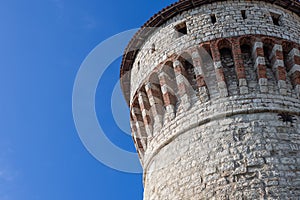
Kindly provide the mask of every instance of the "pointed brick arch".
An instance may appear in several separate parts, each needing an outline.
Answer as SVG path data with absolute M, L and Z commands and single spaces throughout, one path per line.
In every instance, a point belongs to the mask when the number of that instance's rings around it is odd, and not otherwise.
M 192 56 L 192 62 L 193 62 L 196 79 L 196 84 L 199 96 L 201 102 L 205 102 L 209 100 L 209 95 L 206 82 L 207 80 L 207 78 L 205 78 L 205 74 L 204 71 L 207 71 L 206 68 L 209 68 L 208 64 L 211 59 L 211 55 L 204 49 L 200 47 L 200 49 L 197 47 L 195 47 L 190 49 L 190 52 Z M 213 65 L 212 61 L 211 63 L 210 61 L 211 65 Z
M 180 100 L 179 109 L 187 110 L 190 109 L 191 105 L 192 105 L 193 97 L 196 97 L 196 87 L 197 89 L 196 82 L 196 77 L 193 64 L 192 59 L 189 53 L 185 52 L 175 58 L 173 65 L 175 72 L 176 77 L 176 81 L 178 88 L 178 92 Z
M 154 121 L 153 126 L 153 132 L 154 134 L 160 131 L 161 128 L 163 124 L 163 118 L 165 111 L 163 96 L 163 95 L 160 83 L 157 72 L 153 72 L 150 76 L 145 86 L 146 91 L 149 101 L 151 113 L 151 117 Z
M 225 39 L 221 39 L 217 41 L 217 46 L 219 50 L 225 48 L 227 48 L 231 49 L 232 45 L 232 43 L 229 39 L 223 38 Z
M 247 36 L 243 36 L 239 38 L 239 42 L 241 46 L 245 44 L 249 45 L 249 46 L 253 47 L 255 43 L 258 39 L 255 37 L 251 35 L 245 35 Z
M 219 90 L 219 97 L 224 97 L 228 96 L 228 92 L 227 87 L 225 80 L 225 77 L 221 61 L 220 54 L 218 46 L 218 41 L 211 41 L 210 46 L 210 51 L 211 49 L 212 56 L 214 63 L 215 72 L 217 81 L 217 86 Z
M 283 46 L 284 55 L 286 56 L 286 66 L 288 74 L 293 84 L 295 92 L 298 98 L 300 98 L 300 48 L 298 44 L 284 43 Z
M 283 53 L 285 66 L 288 72 L 292 67 L 293 63 L 291 57 L 290 59 L 289 54 L 294 48 L 297 49 L 297 45 L 296 47 L 295 43 L 288 41 L 283 41 L 282 44 Z
M 210 42 L 206 42 L 201 44 L 200 43 L 200 48 L 204 49 L 211 57 L 212 55 L 212 53 L 210 47 Z
M 134 144 L 137 150 L 138 155 L 140 159 L 143 159 L 145 150 L 143 145 L 141 141 L 141 137 L 138 136 L 138 131 L 136 126 L 135 117 L 133 117 L 133 115 L 130 111 L 130 124 L 132 135 L 132 139 L 133 137 Z
M 132 122 L 133 123 L 132 126 L 136 131 L 136 135 L 133 136 L 137 139 L 136 140 L 137 144 L 142 154 L 143 154 L 147 147 L 147 135 L 144 123 L 144 121 L 141 108 L 140 107 L 138 96 L 137 92 L 133 99 L 130 110 Z
M 141 85 L 143 86 L 139 89 L 137 96 L 138 94 L 138 100 L 140 107 L 143 119 L 145 130 L 147 134 L 147 138 L 151 137 L 153 132 L 153 115 L 151 112 L 150 108 L 151 108 L 149 100 L 146 92 L 145 85 Z
M 275 44 L 275 40 L 271 38 L 262 38 L 263 48 L 264 54 L 266 65 L 267 68 L 271 68 L 272 61 L 271 54 L 272 56 L 272 51 Z
M 253 36 L 249 35 L 245 36 L 243 36 L 238 39 L 240 48 L 240 53 L 245 73 L 245 78 L 247 82 L 248 88 L 248 89 L 250 93 L 259 91 L 258 82 L 258 78 L 256 70 L 254 66 L 255 64 L 255 51 L 254 47 L 257 40 L 257 38 Z
M 287 74 L 284 62 L 284 58 L 283 49 L 281 44 L 282 40 L 276 40 L 272 38 L 270 38 L 266 37 L 262 39 L 263 43 L 264 54 L 266 65 L 266 67 L 269 89 L 273 89 L 273 91 L 268 91 L 271 93 L 277 93 L 278 89 L 282 95 L 286 95 L 287 93 L 287 87 L 286 80 Z
M 237 76 L 237 68 L 234 55 L 233 48 L 232 49 L 233 44 L 230 40 L 224 39 L 222 39 L 217 43 L 220 56 L 220 60 L 222 65 L 228 92 L 229 96 L 238 94 L 238 90 L 239 80 Z
M 192 57 L 189 52 L 185 52 L 178 56 L 177 60 L 180 61 L 183 67 L 182 71 L 181 71 L 183 76 L 185 77 L 188 82 L 190 86 L 195 90 L 197 89 L 197 85 L 196 78 L 195 68 Z
M 202 69 L 203 74 L 205 81 L 206 86 L 208 91 L 207 92 L 208 96 L 207 98 L 213 99 L 218 97 L 219 93 L 218 83 L 217 78 L 216 72 L 215 65 L 211 48 L 211 42 L 206 42 L 201 44 L 200 43 L 198 51 L 201 59 Z M 205 99 L 205 95 L 203 101 L 205 101 L 209 99 Z
M 176 77 L 175 72 L 173 66 L 173 62 L 172 60 L 168 60 L 162 64 L 161 69 L 158 73 L 158 76 L 161 88 L 163 100 L 165 108 L 165 114 L 164 121 L 168 122 L 169 121 L 173 120 L 175 118 L 176 112 L 178 105 L 179 102 L 177 97 L 178 89 L 176 81 Z

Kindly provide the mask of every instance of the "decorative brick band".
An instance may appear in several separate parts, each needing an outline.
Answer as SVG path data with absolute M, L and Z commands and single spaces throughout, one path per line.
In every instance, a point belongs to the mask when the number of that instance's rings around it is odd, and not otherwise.
M 235 95 L 244 95 L 249 93 L 248 81 L 252 81 L 252 91 L 253 89 L 253 81 L 246 76 L 246 69 L 244 65 L 244 59 L 242 55 L 245 50 L 243 45 L 248 45 L 248 49 L 249 55 L 253 61 L 253 66 L 247 65 L 247 68 L 253 68 L 253 72 L 257 77 L 257 85 L 259 89 L 258 93 L 270 93 L 269 89 L 270 87 L 274 92 L 274 88 L 283 96 L 296 94 L 300 99 L 300 53 L 296 44 L 286 42 L 287 41 L 272 38 L 256 36 L 246 36 L 242 37 L 235 37 L 226 39 L 214 40 L 208 43 L 198 45 L 199 49 L 194 47 L 186 51 L 180 55 L 173 55 L 167 59 L 164 63 L 159 64 L 147 80 L 137 92 L 131 106 L 133 128 L 136 139 L 140 139 L 139 143 L 144 147 L 140 154 L 146 149 L 148 143 L 155 134 L 159 134 L 162 127 L 176 118 L 177 115 L 192 108 L 196 101 L 203 103 L 224 97 Z M 211 53 L 212 58 L 204 61 L 200 52 L 204 54 L 203 51 L 207 51 L 204 56 L 209 56 Z M 294 86 L 292 91 L 287 92 L 289 87 L 290 78 Z M 274 78 L 270 77 L 270 70 L 267 75 L 267 61 L 269 69 L 275 74 Z M 205 81 L 211 81 L 210 89 Z M 206 67 L 211 67 L 211 71 L 207 71 Z M 191 79 L 195 78 L 195 86 Z M 214 96 L 210 94 L 215 91 Z M 280 45 L 285 42 L 285 46 Z M 277 85 L 272 85 L 275 81 Z M 294 48 L 290 48 L 291 44 Z M 215 78 L 215 82 L 211 80 Z M 235 80 L 236 84 L 232 84 Z

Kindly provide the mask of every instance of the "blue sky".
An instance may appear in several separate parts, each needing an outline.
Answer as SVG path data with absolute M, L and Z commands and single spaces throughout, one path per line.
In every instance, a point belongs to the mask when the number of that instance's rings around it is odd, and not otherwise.
M 130 1 L 68 0 L 1 0 L 0 5 L 0 23 L 1 27 L 0 36 L 0 86 L 1 90 L 0 107 L 0 200 L 79 200 L 142 199 L 142 174 L 130 174 L 114 170 L 102 164 L 89 154 L 79 139 L 72 116 L 72 91 L 75 78 L 81 64 L 90 51 L 102 41 L 120 32 L 139 27 L 156 12 L 175 1 L 168 0 L 156 1 L 151 0 L 143 1 L 134 0 Z M 130 136 L 121 131 L 113 120 L 110 108 L 110 96 L 119 75 L 120 59 L 117 59 L 106 71 L 98 86 L 96 97 L 96 106 L 97 114 L 109 139 L 123 149 L 135 152 L 134 147 Z M 124 116 L 124 120 L 128 122 L 128 116 Z

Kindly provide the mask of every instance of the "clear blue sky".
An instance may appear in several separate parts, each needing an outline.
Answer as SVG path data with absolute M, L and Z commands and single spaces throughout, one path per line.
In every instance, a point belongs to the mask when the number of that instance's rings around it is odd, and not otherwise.
M 76 74 L 82 62 L 89 52 L 102 41 L 120 32 L 139 27 L 156 12 L 175 0 L 133 0 L 129 1 L 73 0 L 2 0 L 0 4 L 0 23 L 1 27 L 0 36 L 0 86 L 1 90 L 0 107 L 0 200 L 112 200 L 116 199 L 141 200 L 143 191 L 141 174 L 129 174 L 111 169 L 102 164 L 90 155 L 81 142 L 76 131 L 72 115 L 72 90 Z M 106 113 L 104 130 L 109 133 L 108 137 L 121 148 L 135 152 L 131 137 L 123 133 L 116 125 L 110 113 L 110 94 L 119 75 L 120 58 L 107 70 L 96 95 L 98 117 L 101 118 L 102 113 Z

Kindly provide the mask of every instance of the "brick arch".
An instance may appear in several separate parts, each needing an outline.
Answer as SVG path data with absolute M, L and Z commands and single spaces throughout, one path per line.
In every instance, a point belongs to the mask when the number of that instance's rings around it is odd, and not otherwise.
M 145 150 L 141 140 L 142 138 L 141 139 L 138 135 L 136 124 L 132 113 L 130 111 L 130 124 L 132 135 L 132 139 L 133 137 L 134 144 L 137 150 L 138 155 L 140 159 L 143 159 L 143 157 Z
M 230 40 L 226 39 L 222 39 L 217 42 L 217 47 L 220 54 L 220 56 L 223 68 L 226 67 L 234 67 L 233 55 L 232 48 L 232 42 Z M 229 58 L 233 61 L 230 62 L 232 63 L 230 66 L 230 63 L 224 62 L 224 57 L 231 57 Z
M 214 69 L 212 60 L 211 55 L 211 51 L 209 56 L 209 52 L 200 46 L 198 47 L 193 47 L 189 49 L 192 56 L 192 60 L 194 67 L 194 71 L 195 85 L 194 89 L 201 102 L 205 102 L 209 100 L 209 93 L 206 82 L 208 77 L 204 76 L 209 74 L 208 71 Z M 210 50 L 210 46 L 207 46 L 208 50 Z
M 153 72 L 149 77 L 145 86 L 146 92 L 148 96 L 149 99 L 151 119 L 153 120 L 153 135 L 160 131 L 161 128 L 163 124 L 163 118 L 165 111 L 163 96 L 163 94 L 160 81 L 157 72 Z
M 166 60 L 162 65 L 161 70 L 162 71 L 168 74 L 170 78 L 175 79 L 175 72 L 173 66 L 174 59 L 168 59 L 170 60 Z
M 200 44 L 198 50 L 201 60 L 201 65 L 203 76 L 200 78 L 204 79 L 204 81 L 200 79 L 199 82 L 199 86 L 201 86 L 201 83 L 205 84 L 207 91 L 201 92 L 208 95 L 206 97 L 205 94 L 202 101 L 207 101 L 205 100 L 216 98 L 219 96 L 219 92 L 217 87 L 216 87 L 218 83 L 216 73 L 217 75 L 216 70 L 214 65 L 214 61 L 218 60 L 219 52 L 213 48 L 213 52 L 212 49 L 211 48 L 216 44 L 213 42 L 206 42 Z M 223 73 L 220 68 L 219 71 L 221 74 Z M 215 60 L 213 57 L 213 53 L 214 53 Z
M 246 35 L 248 36 L 243 36 L 239 38 L 238 39 L 238 43 L 240 47 L 240 52 L 243 65 L 245 72 L 245 77 L 248 85 L 248 89 L 250 92 L 259 91 L 259 90 L 257 82 L 258 82 L 257 71 L 254 66 L 255 64 L 256 57 L 255 56 L 253 53 L 255 44 L 260 39 L 250 35 Z
M 293 48 L 297 48 L 297 46 L 294 42 L 288 41 L 282 41 L 281 45 L 282 45 L 283 52 L 286 54 L 288 54 Z
M 223 39 L 221 39 L 217 41 L 217 46 L 219 50 L 225 48 L 227 48 L 231 49 L 232 47 L 232 42 L 229 40 L 225 38 Z
M 279 90 L 278 87 L 278 83 L 277 83 L 279 79 L 278 74 L 278 70 L 274 68 L 273 67 L 273 66 L 276 56 L 273 56 L 273 49 L 275 45 L 276 44 L 280 43 L 280 40 L 276 41 L 275 39 L 268 37 L 262 37 L 261 42 L 262 40 L 263 46 L 263 52 L 265 60 L 266 70 L 266 74 L 268 83 L 268 87 L 269 93 L 275 93 Z
M 292 61 L 289 56 L 289 53 L 293 50 L 291 49 L 297 48 L 295 44 L 295 43 L 288 41 L 283 41 L 282 44 L 283 54 L 284 58 L 284 62 L 285 66 L 288 71 L 291 69 L 292 65 L 293 65 L 291 61 Z
M 252 52 L 255 42 L 259 40 L 256 37 L 252 36 L 243 36 L 238 39 L 239 41 L 240 46 L 241 50 L 241 53 L 245 53 L 252 54 Z M 251 59 L 253 59 L 252 56 L 251 54 Z
M 255 37 L 250 35 L 245 35 L 247 36 L 243 36 L 238 39 L 239 41 L 239 43 L 241 46 L 246 44 L 247 45 L 252 46 L 250 47 L 254 46 L 255 42 L 259 41 L 259 39 Z
M 177 56 L 172 59 L 169 59 L 164 62 L 161 68 L 160 72 L 165 74 L 167 79 L 162 83 L 161 81 L 161 86 L 164 84 L 169 89 L 170 95 L 174 96 L 173 100 L 172 101 L 172 105 L 173 103 L 175 107 L 178 101 L 177 99 L 178 91 L 178 86 L 176 82 L 176 76 L 173 64 L 177 57 Z
M 200 44 L 198 49 L 197 47 L 197 50 L 201 64 L 200 62 L 201 67 L 202 66 L 206 66 L 207 68 L 207 65 L 212 64 L 213 64 L 213 60 L 212 55 L 211 46 L 210 42 L 206 42 L 207 43 Z M 206 68 L 202 69 L 202 70 L 206 70 L 204 69 Z
M 271 57 L 272 51 L 272 50 L 274 46 L 276 43 L 274 39 L 272 38 L 267 37 L 269 38 L 262 38 L 263 47 L 265 58 L 267 59 L 266 62 L 267 67 L 271 67 L 267 65 L 270 65 L 268 64 L 272 64 L 267 62 L 271 62 L 270 55 Z
M 134 135 L 135 140 L 139 150 L 142 156 L 143 156 L 144 153 L 147 147 L 147 135 L 146 131 L 142 114 L 142 110 L 141 110 L 138 98 L 138 91 L 137 91 L 134 96 L 132 102 L 130 106 L 130 113 L 132 121 L 131 127 L 133 127 L 136 131 L 136 135 Z
M 205 44 L 201 44 L 197 47 L 194 47 L 193 50 L 192 55 L 194 61 L 196 57 L 197 57 L 199 63 L 197 64 L 195 64 L 195 60 L 194 63 L 195 68 L 206 65 L 209 61 L 213 61 L 212 56 L 211 48 L 210 47 L 210 43 L 203 43 Z M 197 73 L 196 74 L 197 76 Z
M 290 53 L 296 46 L 294 42 L 290 42 L 290 41 L 283 40 L 281 43 L 282 49 L 282 54 L 283 58 L 282 58 L 284 67 L 283 65 L 282 69 L 283 69 L 285 73 L 286 87 L 288 92 L 291 93 L 292 93 L 293 89 L 293 85 L 292 76 L 290 76 L 288 72 L 290 71 L 293 65 L 292 56 L 290 56 Z
M 162 93 L 163 103 L 164 101 L 165 110 L 164 121 L 170 121 L 174 119 L 176 114 L 176 112 L 179 102 L 177 97 L 178 91 L 178 87 L 176 82 L 176 78 L 175 71 L 173 65 L 173 64 L 175 57 L 172 57 L 163 62 L 158 73 L 158 76 L 160 83 Z
M 194 73 L 196 78 L 197 86 L 198 87 L 206 86 L 205 85 L 205 83 L 203 75 L 203 69 L 202 69 L 206 60 L 206 55 L 204 55 L 209 53 L 205 52 L 207 50 L 199 49 L 198 47 L 194 47 L 190 49 L 190 51 L 193 67 L 194 65 Z M 204 50 L 204 54 L 203 52 Z
M 200 49 L 203 48 L 203 50 L 205 50 L 211 57 L 212 55 L 212 54 L 210 46 L 211 45 L 210 42 L 205 42 L 207 43 L 203 43 L 199 45 Z
M 195 66 L 194 66 L 192 57 L 190 53 L 190 52 L 185 51 L 187 52 L 184 52 L 177 57 L 177 61 L 178 59 L 181 63 L 183 67 L 182 75 L 184 76 L 190 85 L 195 91 L 197 88 L 196 75 L 195 70 Z
M 230 40 L 226 39 L 221 39 L 223 40 L 218 41 L 217 45 L 220 55 L 220 60 L 222 65 L 228 92 L 229 95 L 234 95 L 238 94 L 238 88 L 239 82 L 236 71 L 236 67 L 234 57 L 235 56 L 232 47 L 232 43 Z
M 176 60 L 182 61 L 182 62 L 187 60 L 188 61 L 192 58 L 190 50 L 186 50 L 188 51 L 184 51 L 179 54 L 181 55 L 177 55 Z
M 290 80 L 293 86 L 292 86 L 298 98 L 300 98 L 300 72 L 298 68 L 298 67 L 300 64 L 300 53 L 299 55 L 300 47 L 299 49 L 300 45 L 298 44 L 293 42 L 283 41 L 282 45 L 283 47 L 283 51 L 285 66 L 287 70 L 288 74 L 287 79 Z
M 160 86 L 160 82 L 158 77 L 158 73 L 157 75 L 158 72 L 155 72 L 151 73 L 148 79 L 146 80 L 152 84 L 154 84 L 158 86 Z
M 276 38 L 268 37 L 261 37 L 261 41 L 266 44 L 272 44 L 276 43 L 276 41 L 278 42 L 280 40 L 276 40 L 274 39 Z
M 146 130 L 147 132 L 147 136 L 150 136 L 152 134 L 152 130 L 151 126 L 153 126 L 153 122 L 152 115 L 150 111 L 151 106 L 150 103 L 146 90 L 145 85 L 144 83 L 138 92 L 138 99 L 139 103 L 143 118 L 144 124 L 146 129 L 148 128 L 151 130 Z
M 264 44 L 273 45 L 276 43 L 280 43 L 280 40 L 276 40 L 275 38 L 269 37 L 261 37 L 261 40 Z

